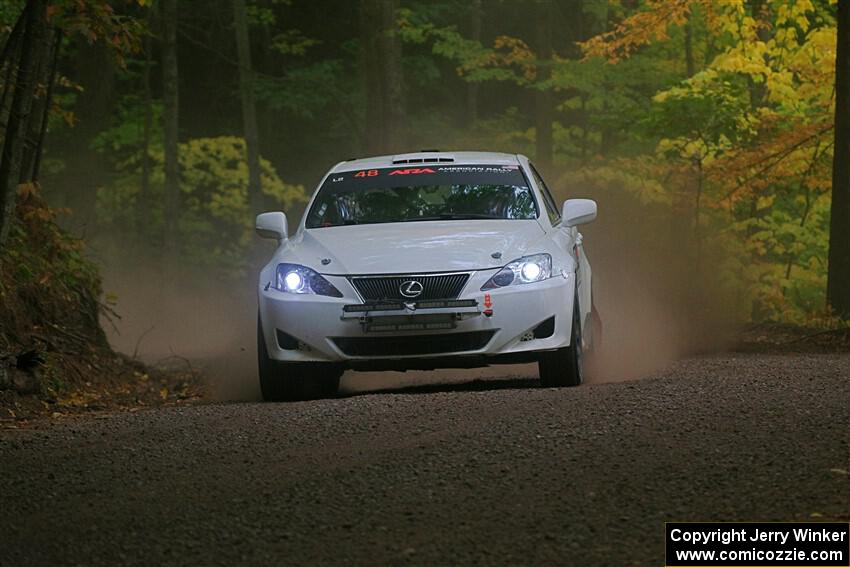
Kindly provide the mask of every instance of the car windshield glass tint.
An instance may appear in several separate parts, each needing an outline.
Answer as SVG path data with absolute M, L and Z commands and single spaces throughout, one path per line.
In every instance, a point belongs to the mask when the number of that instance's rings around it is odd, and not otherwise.
M 316 228 L 345 225 L 442 220 L 512 219 L 537 219 L 537 209 L 534 198 L 524 176 L 518 166 L 486 165 L 465 166 L 424 164 L 416 167 L 402 167 L 359 170 L 330 175 L 320 189 L 306 220 L 306 228 Z

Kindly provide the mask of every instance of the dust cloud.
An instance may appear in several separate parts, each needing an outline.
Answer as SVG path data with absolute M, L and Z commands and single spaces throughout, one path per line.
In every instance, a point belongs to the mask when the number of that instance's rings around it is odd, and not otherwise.
M 599 202 L 599 220 L 583 228 L 586 250 L 594 270 L 594 299 L 603 321 L 603 344 L 587 371 L 589 382 L 621 381 L 643 377 L 681 357 L 722 348 L 735 326 L 735 314 L 727 312 L 720 288 L 707 276 L 694 274 L 692 246 L 672 234 L 669 208 L 654 209 L 614 191 L 590 195 L 579 188 L 559 197 L 591 197 Z M 186 271 L 166 282 L 162 277 L 158 260 L 125 253 L 103 258 L 105 291 L 117 295 L 116 311 L 121 317 L 103 325 L 114 348 L 149 364 L 173 366 L 188 365 L 200 371 L 208 382 L 210 397 L 219 400 L 259 400 L 256 372 L 256 318 L 255 275 L 261 264 L 260 260 L 239 280 L 219 278 L 199 270 Z M 498 378 L 535 378 L 538 372 L 534 364 L 469 369 L 398 372 L 347 372 L 342 381 L 342 391 L 351 393 Z M 703 265 L 710 265 L 712 254 L 722 253 L 706 243 Z M 256 250 L 263 253 L 266 243 L 257 242 Z M 712 273 L 704 267 L 700 274 Z
M 105 261 L 104 291 L 117 296 L 116 313 L 121 317 L 103 324 L 110 342 L 116 350 L 154 366 L 191 368 L 200 372 L 206 381 L 211 398 L 222 400 L 259 400 L 259 389 L 256 379 L 256 316 L 257 310 L 253 275 L 237 280 L 224 280 L 200 270 L 185 271 L 172 278 L 164 279 L 157 260 L 136 258 L 131 260 L 125 257 Z
M 675 217 L 669 206 L 643 204 L 624 190 L 611 190 L 595 193 L 576 188 L 568 197 L 595 198 L 600 206 L 597 221 L 582 228 L 586 250 L 593 269 L 593 298 L 603 322 L 603 346 L 594 358 L 591 380 L 600 382 L 630 380 L 647 375 L 682 357 L 721 350 L 730 346 L 739 325 L 739 316 L 731 306 L 737 304 L 729 298 L 735 292 L 723 286 L 712 267 L 724 253 L 719 243 L 706 239 L 697 248 L 689 221 L 694 213 L 686 211 Z

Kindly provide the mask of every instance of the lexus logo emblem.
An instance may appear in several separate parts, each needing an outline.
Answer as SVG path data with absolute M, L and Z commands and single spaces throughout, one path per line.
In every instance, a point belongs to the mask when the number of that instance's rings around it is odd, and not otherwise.
M 413 298 L 417 297 L 423 293 L 424 287 L 422 283 L 418 281 L 414 280 L 409 280 L 402 283 L 399 287 L 399 291 L 401 295 L 407 298 Z

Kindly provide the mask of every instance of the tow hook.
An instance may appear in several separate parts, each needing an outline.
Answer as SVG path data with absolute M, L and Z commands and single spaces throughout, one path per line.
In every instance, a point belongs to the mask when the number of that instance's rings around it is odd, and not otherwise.
M 492 317 L 493 313 L 492 305 L 493 306 L 491 295 L 489 293 L 485 293 L 484 298 L 484 305 L 485 309 L 483 310 L 483 314 L 487 317 Z

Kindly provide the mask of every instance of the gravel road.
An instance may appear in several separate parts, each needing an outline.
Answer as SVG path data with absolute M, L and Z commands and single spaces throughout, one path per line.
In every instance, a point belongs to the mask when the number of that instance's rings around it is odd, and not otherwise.
M 850 355 L 742 355 L 688 359 L 644 380 L 557 390 L 536 389 L 531 379 L 515 378 L 353 395 L 332 400 L 284 405 L 250 403 L 200 405 L 90 418 L 67 419 L 43 429 L 0 431 L 0 564 L 12 566 L 60 564 L 104 565 L 291 564 L 519 564 L 662 565 L 664 520 L 850 520 Z

